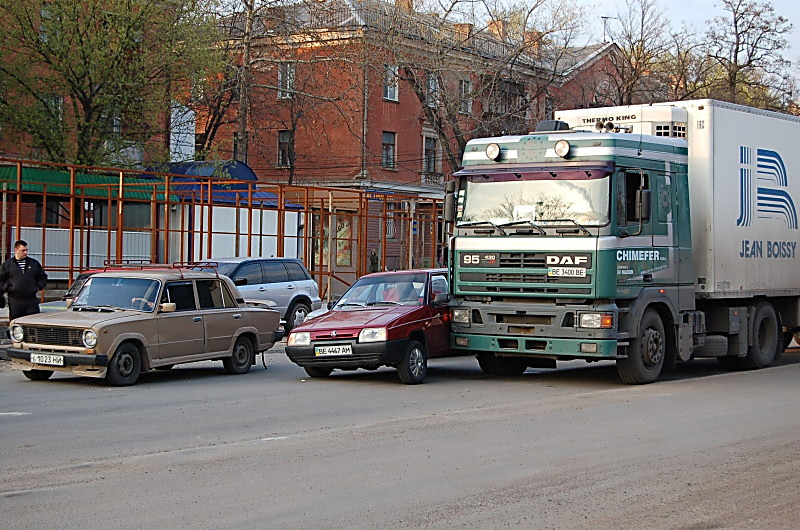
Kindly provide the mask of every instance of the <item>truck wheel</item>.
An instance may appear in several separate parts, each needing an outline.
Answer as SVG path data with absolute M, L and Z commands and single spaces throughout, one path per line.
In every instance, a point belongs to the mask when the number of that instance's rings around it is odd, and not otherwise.
M 106 379 L 109 384 L 116 386 L 126 386 L 135 384 L 138 380 L 141 370 L 141 358 L 138 350 L 132 343 L 123 343 L 118 348 L 110 360 L 107 368 Z
M 286 319 L 284 328 L 287 334 L 296 326 L 303 322 L 310 311 L 310 307 L 304 301 L 295 301 L 286 313 Z
M 628 352 L 628 358 L 616 360 L 617 371 L 622 381 L 628 384 L 641 384 L 653 382 L 658 378 L 663 367 L 666 348 L 666 342 L 664 326 L 660 316 L 654 309 L 650 308 L 645 311 L 640 324 L 639 336 L 631 341 Z
M 752 344 L 749 348 L 746 356 L 742 359 L 742 363 L 745 368 L 754 369 L 765 367 L 770 365 L 776 357 L 779 347 L 782 343 L 781 330 L 778 324 L 777 315 L 772 305 L 768 302 L 761 302 L 756 306 L 752 323 Z
M 527 362 L 525 359 L 509 357 L 499 357 L 491 353 L 482 353 L 477 356 L 479 365 L 484 372 L 493 375 L 507 377 L 518 376 L 525 372 L 527 368 Z
M 402 361 L 397 367 L 399 379 L 406 384 L 418 384 L 424 381 L 427 373 L 427 352 L 424 345 L 417 341 L 411 340 Z
M 48 370 L 23 370 L 23 375 L 30 380 L 37 381 L 43 381 L 49 379 L 52 375 L 54 371 Z
M 484 373 L 487 374 L 494 375 L 495 372 L 493 368 L 492 362 L 495 358 L 493 354 L 489 353 L 480 353 L 476 355 L 479 366 Z
M 223 366 L 226 372 L 230 374 L 243 374 L 248 372 L 253 362 L 253 347 L 249 340 L 243 337 L 239 337 L 234 345 L 231 357 L 223 358 Z
M 309 366 L 305 366 L 304 369 L 309 377 L 316 378 L 326 378 L 331 374 L 332 370 L 331 368 L 315 367 Z

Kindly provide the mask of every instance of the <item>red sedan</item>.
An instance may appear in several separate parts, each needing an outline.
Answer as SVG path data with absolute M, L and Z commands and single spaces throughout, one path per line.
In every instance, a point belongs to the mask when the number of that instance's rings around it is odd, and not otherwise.
M 327 377 L 333 369 L 354 370 L 359 368 L 376 369 L 381 366 L 396 367 L 401 381 L 407 384 L 418 384 L 426 378 L 428 358 L 452 355 L 449 345 L 449 291 L 445 269 L 395 271 L 370 274 L 358 279 L 328 312 L 293 329 L 287 340 L 286 353 L 291 360 L 304 368 L 310 377 Z

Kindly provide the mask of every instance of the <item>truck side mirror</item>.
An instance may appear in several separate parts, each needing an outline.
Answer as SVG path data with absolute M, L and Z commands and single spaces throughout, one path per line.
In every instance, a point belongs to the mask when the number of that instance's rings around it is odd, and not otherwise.
M 456 203 L 455 198 L 456 182 L 452 180 L 445 183 L 445 192 L 443 210 L 443 218 L 445 222 L 454 222 L 456 215 Z

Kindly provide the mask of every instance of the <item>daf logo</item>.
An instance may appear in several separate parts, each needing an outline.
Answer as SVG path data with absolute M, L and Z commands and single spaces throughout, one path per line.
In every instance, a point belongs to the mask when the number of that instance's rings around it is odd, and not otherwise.
M 338 331 L 335 330 L 331 331 L 330 335 L 331 337 L 335 337 L 337 336 L 337 332 Z
M 546 255 L 546 261 L 547 265 L 570 265 L 574 266 L 581 265 L 588 265 L 588 256 L 552 255 Z

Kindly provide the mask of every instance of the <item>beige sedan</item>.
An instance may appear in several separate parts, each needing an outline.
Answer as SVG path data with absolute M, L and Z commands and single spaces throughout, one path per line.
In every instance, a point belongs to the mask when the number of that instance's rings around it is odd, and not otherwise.
M 212 272 L 198 272 L 164 266 L 95 274 L 90 278 L 67 310 L 21 317 L 10 323 L 12 346 L 7 350 L 13 368 L 21 370 L 31 380 L 46 380 L 56 371 L 106 379 L 111 385 L 130 385 L 136 383 L 141 372 L 194 361 L 221 360 L 227 372 L 237 374 L 246 373 L 255 361 L 255 353 L 267 350 L 282 336 L 279 326 L 280 315 L 276 310 L 248 305 L 230 279 Z

